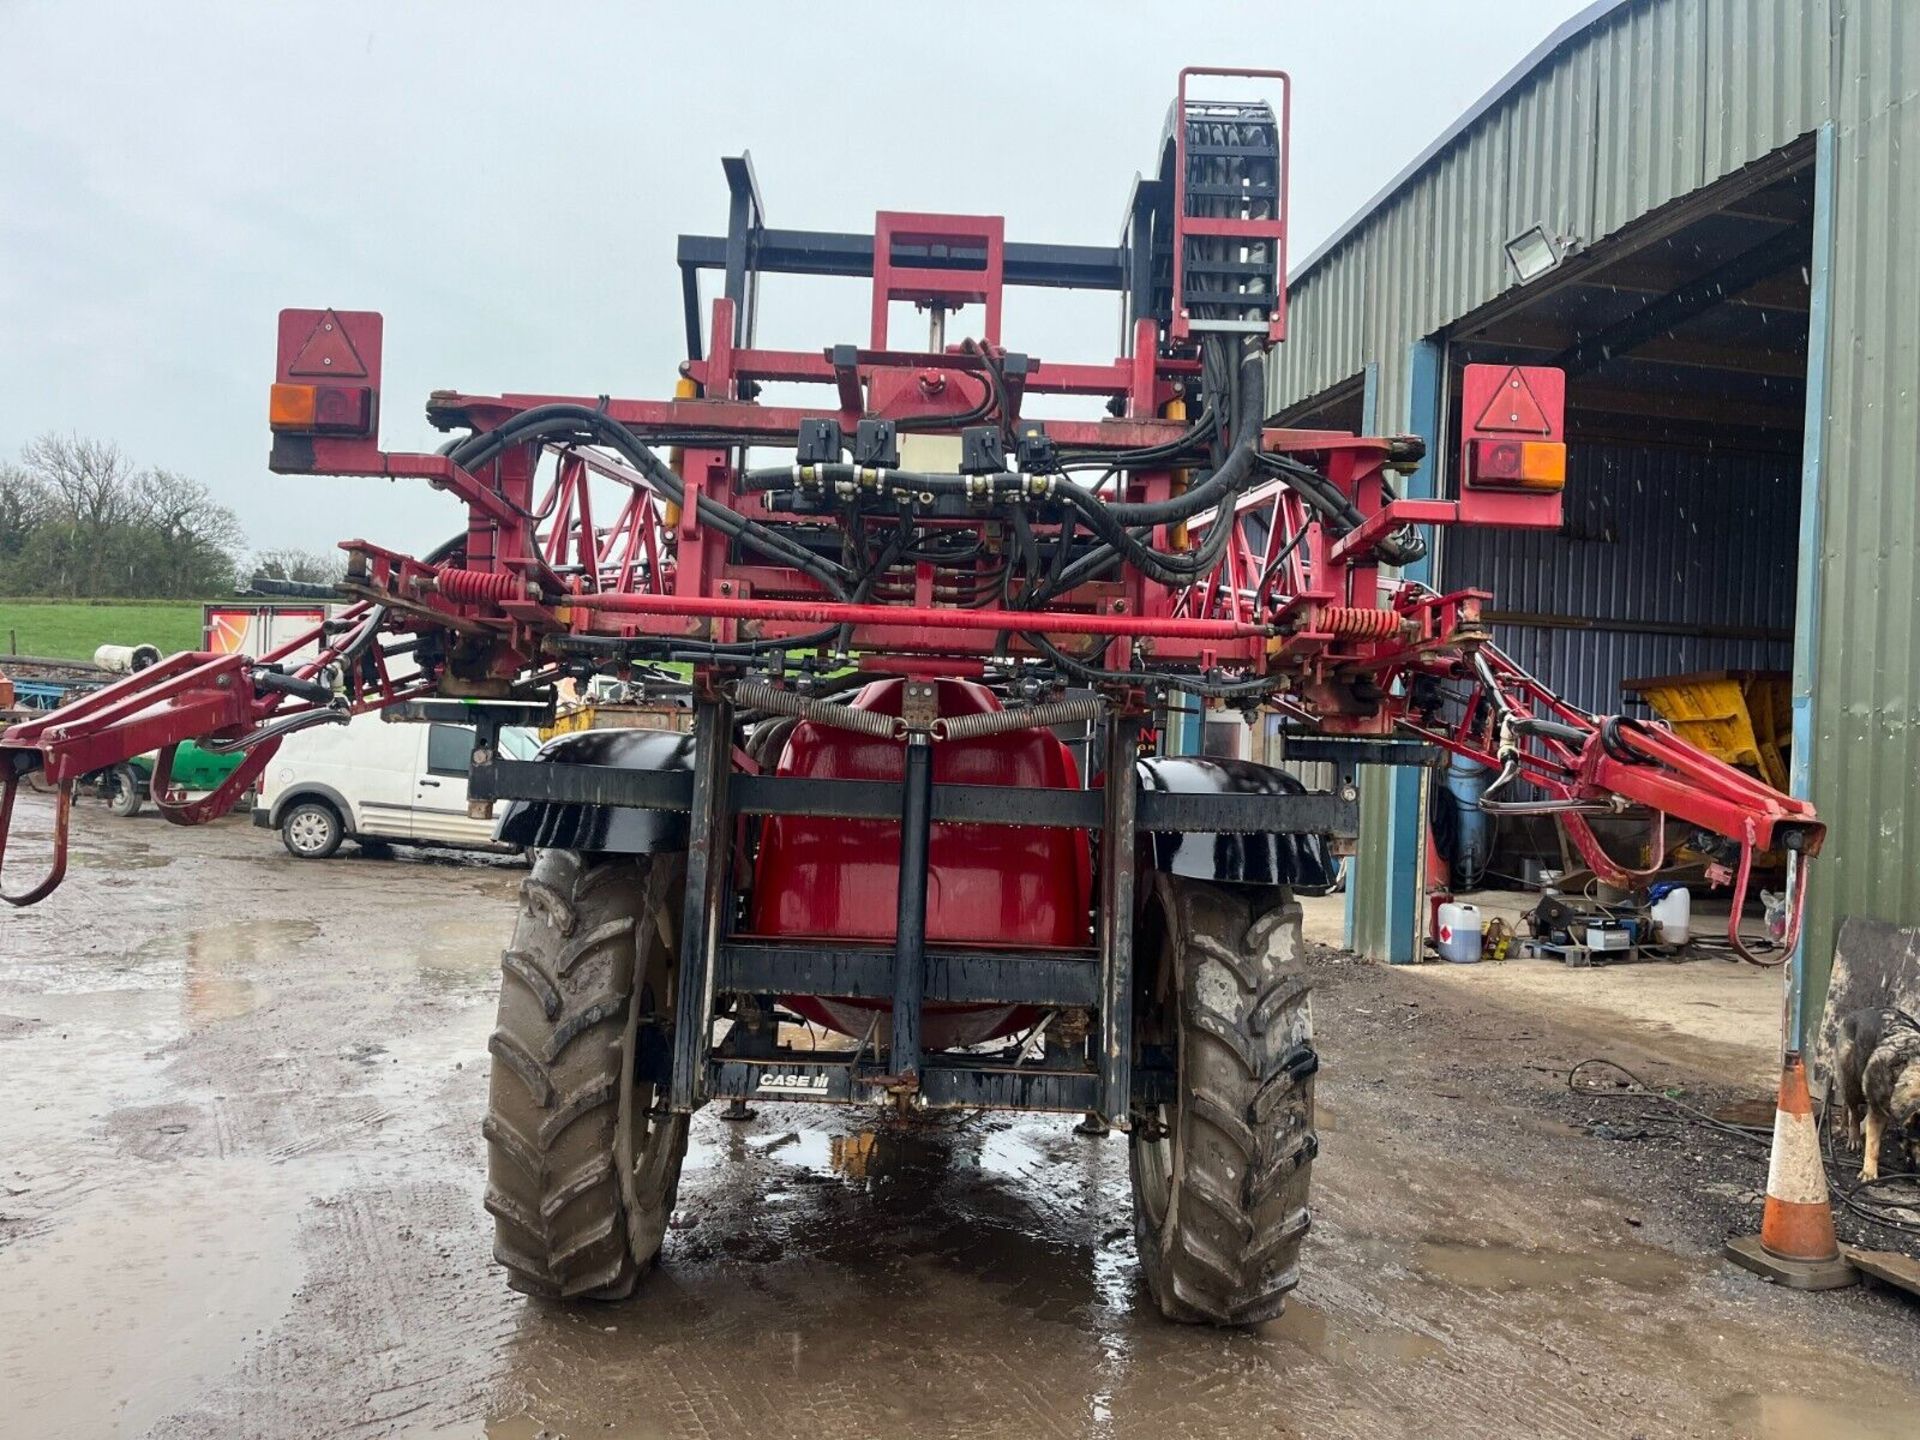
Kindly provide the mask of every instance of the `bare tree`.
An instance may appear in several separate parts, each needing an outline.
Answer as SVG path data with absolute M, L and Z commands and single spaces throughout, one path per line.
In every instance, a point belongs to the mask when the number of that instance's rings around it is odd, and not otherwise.
M 236 518 L 230 509 L 218 503 L 203 483 L 171 471 L 156 469 L 140 473 L 131 488 L 130 507 L 132 524 L 139 540 L 125 548 L 135 553 L 152 556 L 154 574 L 163 577 L 169 594 L 209 594 L 229 585 L 243 538 Z
M 136 469 L 116 444 L 73 435 L 62 436 L 49 433 L 30 441 L 22 450 L 22 465 L 56 493 L 77 523 L 100 530 L 126 517 Z
M 171 540 L 190 540 L 222 550 L 237 551 L 244 540 L 236 518 L 229 508 L 217 502 L 203 483 L 171 471 L 156 469 L 141 473 L 131 491 L 137 518 Z
M 228 588 L 242 539 L 236 518 L 201 482 L 165 469 L 139 470 L 114 444 L 79 436 L 47 434 L 24 446 L 19 467 L 4 467 L 0 483 L 0 586 L 15 593 L 82 597 L 211 595 Z
M 269 579 L 312 584 L 336 584 L 344 578 L 346 570 L 345 557 L 341 551 L 319 552 L 283 547 L 256 552 L 253 563 L 253 574 Z
M 35 530 L 46 522 L 53 507 L 53 501 L 46 485 L 36 476 L 22 467 L 0 461 L 0 567 L 22 554 Z M 9 578 L 0 572 L 0 581 Z

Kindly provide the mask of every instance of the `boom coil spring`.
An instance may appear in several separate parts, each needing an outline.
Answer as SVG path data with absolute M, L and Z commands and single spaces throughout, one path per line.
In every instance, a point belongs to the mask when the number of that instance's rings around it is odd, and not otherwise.
M 905 723 L 900 717 L 867 711 L 804 696 L 756 681 L 740 680 L 727 687 L 730 697 L 738 708 L 796 717 L 813 723 L 845 729 L 879 738 L 899 738 L 906 733 Z
M 1044 703 L 1020 709 L 993 711 L 939 718 L 933 722 L 932 733 L 935 739 L 952 741 L 975 739 L 1016 730 L 1043 728 L 1098 720 L 1107 711 L 1105 702 L 1097 698 L 1082 698 Z
M 1392 637 L 1399 627 L 1400 618 L 1396 612 L 1386 609 L 1370 609 L 1359 607 L 1327 607 L 1318 615 L 1319 628 L 1341 638 L 1369 640 L 1384 640 Z
M 904 739 L 913 729 L 903 718 L 803 696 L 756 681 L 740 680 L 727 687 L 730 698 L 741 709 L 784 715 L 881 738 Z M 934 740 L 948 741 L 976 739 L 1006 732 L 1088 722 L 1100 718 L 1108 708 L 1103 700 L 1095 697 L 1055 701 L 1023 708 L 935 718 L 928 730 Z
M 441 594 L 456 602 L 471 603 L 524 598 L 528 592 L 525 582 L 513 575 L 500 572 L 484 572 L 443 565 L 436 569 L 436 585 Z

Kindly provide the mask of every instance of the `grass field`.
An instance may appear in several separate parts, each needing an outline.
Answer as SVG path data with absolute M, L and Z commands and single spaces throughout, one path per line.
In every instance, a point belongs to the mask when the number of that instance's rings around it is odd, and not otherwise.
M 199 648 L 202 640 L 202 601 L 67 602 L 0 598 L 0 670 L 4 670 L 6 653 L 89 660 L 100 643 L 133 644 L 152 643 L 164 653 Z

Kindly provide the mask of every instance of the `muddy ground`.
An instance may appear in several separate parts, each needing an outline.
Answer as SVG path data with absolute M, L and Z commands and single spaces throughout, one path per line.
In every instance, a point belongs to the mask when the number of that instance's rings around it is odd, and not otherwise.
M 1154 1315 L 1135 1276 L 1122 1140 L 1085 1141 L 1061 1118 L 982 1116 L 900 1132 L 858 1112 L 767 1106 L 745 1126 L 701 1113 L 664 1265 L 631 1304 L 565 1311 L 510 1295 L 490 1263 L 479 1128 L 498 960 L 521 870 L 490 861 L 357 858 L 301 865 L 241 818 L 192 832 L 85 811 L 70 881 L 51 902 L 0 921 L 0 1432 L 37 1437 L 1053 1436 L 1912 1436 L 1920 1431 L 1920 1308 L 1877 1290 L 1812 1297 L 1771 1289 L 1716 1258 L 1726 1234 L 1756 1226 L 1765 1155 L 1731 1137 L 1639 1121 L 1643 1107 L 1570 1095 L 1566 1067 L 1585 1055 L 1609 1055 L 1709 1103 L 1754 1096 L 1752 1050 L 1701 1042 L 1664 1026 L 1578 1007 L 1559 1018 L 1551 993 L 1317 957 L 1323 1143 L 1305 1280 L 1285 1318 L 1247 1334 L 1172 1328 Z M 48 802 L 28 797 L 25 834 L 45 836 Z

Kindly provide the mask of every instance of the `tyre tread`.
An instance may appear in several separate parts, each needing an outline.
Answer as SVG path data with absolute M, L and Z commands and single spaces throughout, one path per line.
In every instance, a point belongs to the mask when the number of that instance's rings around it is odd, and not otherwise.
M 652 926 L 653 885 L 648 863 L 628 857 L 582 857 L 570 851 L 543 851 L 520 889 L 520 915 L 512 941 L 503 953 L 499 1022 L 488 1044 L 495 1061 L 489 1110 L 481 1128 L 490 1152 L 486 1207 L 496 1220 L 494 1256 L 514 1290 L 551 1299 L 620 1299 L 630 1295 L 652 1256 L 636 1259 L 615 1148 L 620 1122 L 622 1060 L 641 941 L 640 922 Z
M 1174 960 L 1183 1057 L 1182 1170 L 1161 1231 L 1154 1234 L 1136 1197 L 1136 1231 L 1150 1289 L 1169 1319 L 1229 1326 L 1249 1325 L 1279 1315 L 1288 1292 L 1298 1283 L 1300 1253 L 1311 1222 L 1306 1202 L 1312 1161 L 1318 1147 L 1312 1128 L 1312 1078 L 1317 1065 L 1310 1044 L 1309 986 L 1296 968 L 1300 910 L 1285 891 L 1220 885 L 1162 874 L 1156 877 Z

